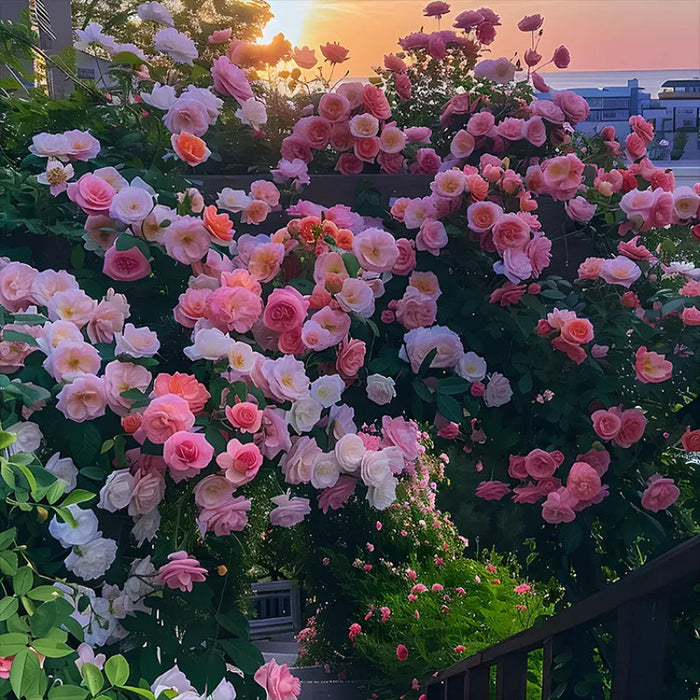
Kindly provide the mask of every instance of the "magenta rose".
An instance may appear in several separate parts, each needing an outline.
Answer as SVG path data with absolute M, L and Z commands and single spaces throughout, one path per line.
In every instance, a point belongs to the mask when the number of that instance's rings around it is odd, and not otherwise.
M 206 578 L 206 569 L 202 568 L 198 560 L 190 557 L 185 551 L 179 551 L 168 555 L 169 562 L 161 567 L 158 572 L 158 579 L 161 584 L 173 589 L 178 589 L 183 592 L 192 592 L 193 583 L 203 582 Z

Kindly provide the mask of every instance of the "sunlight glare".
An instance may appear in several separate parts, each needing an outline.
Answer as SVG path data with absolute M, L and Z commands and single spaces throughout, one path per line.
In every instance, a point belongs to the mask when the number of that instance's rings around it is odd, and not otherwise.
M 269 0 L 274 17 L 266 27 L 263 34 L 262 43 L 267 43 L 277 34 L 282 32 L 293 45 L 301 45 L 305 19 L 312 5 L 311 0 Z

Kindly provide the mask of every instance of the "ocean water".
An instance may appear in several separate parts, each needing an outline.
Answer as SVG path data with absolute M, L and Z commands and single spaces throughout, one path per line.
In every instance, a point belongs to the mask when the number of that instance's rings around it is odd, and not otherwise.
M 644 92 L 650 93 L 652 98 L 656 98 L 662 84 L 667 80 L 700 78 L 700 66 L 698 69 L 682 70 L 638 70 L 602 71 L 573 71 L 563 70 L 556 72 L 541 74 L 547 83 L 554 89 L 621 87 L 627 85 L 627 81 L 636 78 Z

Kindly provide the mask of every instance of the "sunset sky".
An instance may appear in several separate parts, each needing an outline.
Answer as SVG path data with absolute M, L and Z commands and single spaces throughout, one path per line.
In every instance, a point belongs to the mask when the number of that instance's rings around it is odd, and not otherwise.
M 517 30 L 516 23 L 526 14 L 540 13 L 545 16 L 545 32 L 539 52 L 548 58 L 555 47 L 564 43 L 573 55 L 569 70 L 686 69 L 700 69 L 700 2 L 696 0 L 495 0 L 486 4 L 500 14 L 502 25 L 491 48 L 494 57 L 505 56 L 512 57 L 515 51 L 522 53 L 529 37 Z M 371 66 L 380 62 L 384 54 L 397 49 L 396 39 L 423 26 L 426 32 L 437 28 L 437 20 L 421 16 L 427 0 L 270 0 L 275 17 L 265 32 L 266 39 L 281 31 L 294 43 L 317 48 L 321 43 L 337 41 L 350 49 L 351 58 L 343 67 L 356 77 L 371 75 Z M 442 28 L 450 28 L 455 15 L 463 10 L 481 7 L 481 1 L 454 0 L 452 12 L 442 19 Z

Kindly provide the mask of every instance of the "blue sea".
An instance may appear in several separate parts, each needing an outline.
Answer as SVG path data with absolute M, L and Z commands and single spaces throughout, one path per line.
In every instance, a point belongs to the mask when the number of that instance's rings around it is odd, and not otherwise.
M 573 71 L 563 70 L 556 72 L 542 74 L 548 84 L 554 89 L 621 87 L 627 86 L 627 81 L 636 78 L 644 92 L 650 93 L 652 98 L 656 98 L 663 82 L 673 79 L 685 79 L 700 78 L 700 66 L 698 69 L 682 70 L 630 70 L 608 71 Z

